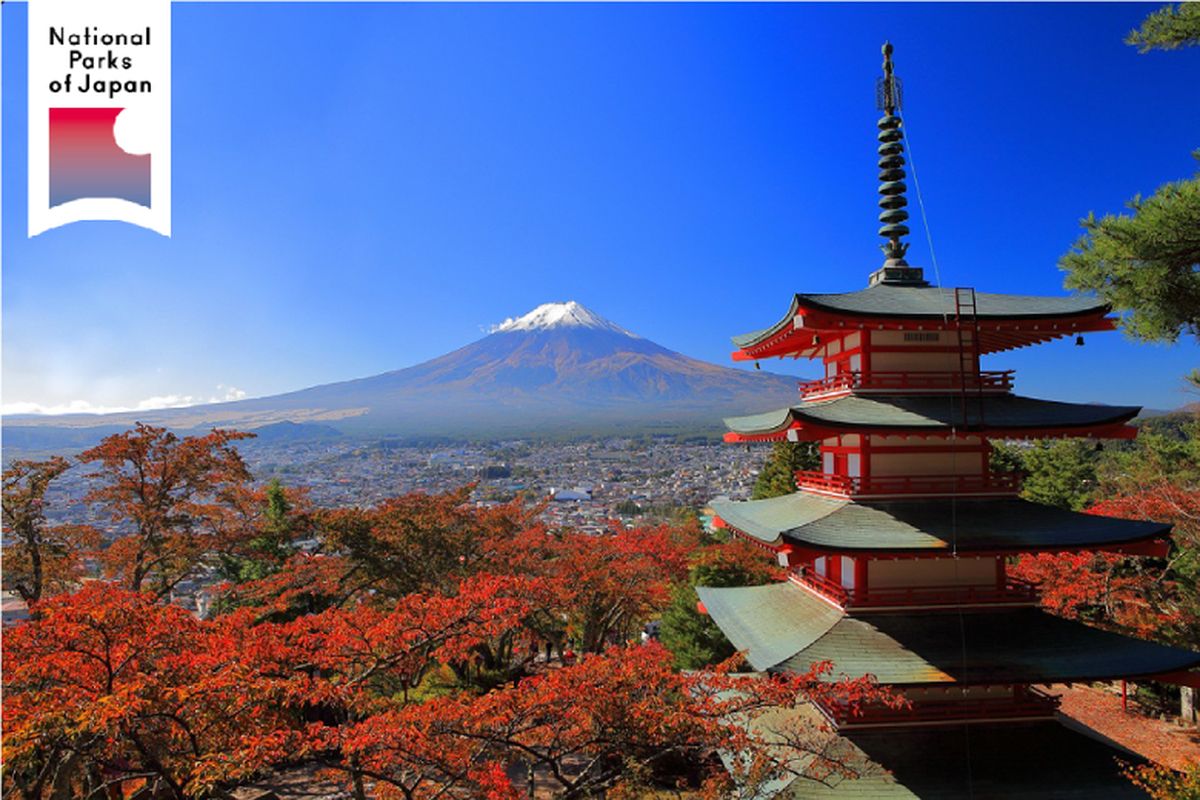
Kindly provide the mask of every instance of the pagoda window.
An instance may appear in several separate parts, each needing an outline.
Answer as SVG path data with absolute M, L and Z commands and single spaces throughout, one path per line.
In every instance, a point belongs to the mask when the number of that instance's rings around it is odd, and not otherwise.
M 841 584 L 845 589 L 853 591 L 856 587 L 856 580 L 857 572 L 855 568 L 855 559 L 841 555 L 840 559 L 841 579 Z
M 862 461 L 861 454 L 856 452 L 846 454 L 846 474 L 850 477 L 862 477 Z

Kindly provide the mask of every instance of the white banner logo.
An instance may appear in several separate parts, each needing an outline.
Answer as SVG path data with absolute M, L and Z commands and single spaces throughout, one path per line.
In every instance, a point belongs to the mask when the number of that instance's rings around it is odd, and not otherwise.
M 125 221 L 170 236 L 170 0 L 30 0 L 28 17 L 29 89 L 29 236 L 82 219 Z

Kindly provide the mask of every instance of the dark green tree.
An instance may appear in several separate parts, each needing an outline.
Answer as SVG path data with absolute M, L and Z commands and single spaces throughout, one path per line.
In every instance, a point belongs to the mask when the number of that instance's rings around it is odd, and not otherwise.
M 1128 204 L 1132 214 L 1108 214 L 1098 220 L 1093 212 L 1081 222 L 1085 232 L 1058 264 L 1067 274 L 1065 283 L 1068 288 L 1095 292 L 1122 315 L 1122 327 L 1133 339 L 1174 342 L 1182 332 L 1200 336 L 1200 176 L 1163 185 L 1147 198 L 1136 196 Z M 1200 3 L 1189 2 L 1166 6 L 1150 14 L 1139 29 L 1130 32 L 1125 41 L 1145 52 L 1154 49 L 1168 50 L 1200 44 Z M 1200 386 L 1200 371 L 1191 374 L 1188 379 Z
M 1125 39 L 1126 43 L 1138 47 L 1142 54 L 1154 49 L 1171 50 L 1186 46 L 1200 46 L 1200 3 L 1192 2 L 1184 2 L 1177 5 L 1167 5 L 1146 17 L 1140 28 L 1130 32 Z
M 309 530 L 309 521 L 307 515 L 297 512 L 285 489 L 278 479 L 272 479 L 263 491 L 261 500 L 262 506 L 261 516 L 255 524 L 255 533 L 236 554 L 225 554 L 221 556 L 220 571 L 224 578 L 239 584 L 261 579 L 277 571 L 293 551 L 292 542 Z
M 643 513 L 643 510 L 639 504 L 632 500 L 625 500 L 616 505 L 614 511 L 618 514 L 624 516 L 637 516 Z
M 1095 499 L 1098 484 L 1097 469 L 1100 456 L 1096 443 L 1085 439 L 1039 440 L 1027 446 L 993 443 L 992 467 L 999 471 L 1016 471 L 1024 474 L 1022 496 L 1030 501 L 1072 510 L 1081 510 Z
M 1098 499 L 1102 500 L 1115 495 L 1134 493 L 1147 486 L 1162 482 L 1189 487 L 1200 486 L 1200 417 L 1183 414 L 1173 414 L 1143 420 L 1138 426 L 1138 435 L 1134 441 L 1119 445 L 1107 445 L 1097 466 L 1100 490 Z
M 733 646 L 709 616 L 698 611 L 696 586 L 723 587 L 760 585 L 779 579 L 780 571 L 762 552 L 742 541 L 734 540 L 709 546 L 699 553 L 689 571 L 688 581 L 676 584 L 672 589 L 671 602 L 661 617 L 660 640 L 673 653 L 676 666 L 681 669 L 697 669 L 720 662 L 735 653 Z
M 814 470 L 820 467 L 820 457 L 816 443 L 779 441 L 775 443 L 756 481 L 752 494 L 752 499 L 761 499 L 785 495 L 796 491 L 794 473 L 798 470 Z
M 1164 185 L 1148 198 L 1135 197 L 1129 204 L 1132 215 L 1107 215 L 1099 219 L 1092 213 L 1082 222 L 1085 233 L 1060 261 L 1059 267 L 1068 273 L 1065 282 L 1068 288 L 1094 291 L 1122 315 L 1122 328 L 1133 338 L 1146 341 L 1176 341 L 1181 333 L 1200 335 L 1200 177 Z

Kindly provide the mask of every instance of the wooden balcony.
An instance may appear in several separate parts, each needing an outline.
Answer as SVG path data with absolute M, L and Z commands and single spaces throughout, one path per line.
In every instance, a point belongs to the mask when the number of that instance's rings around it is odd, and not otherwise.
M 897 708 L 880 705 L 873 705 L 851 708 L 849 704 L 833 700 L 822 701 L 818 706 L 824 715 L 841 730 L 860 728 L 960 723 L 974 721 L 992 721 L 1021 720 L 1053 717 L 1061 702 L 1060 696 L 1051 695 L 1033 687 L 1018 687 L 1014 695 L 1005 697 L 936 701 L 919 701 Z
M 816 471 L 802 470 L 795 473 L 796 484 L 799 489 L 823 495 L 856 499 L 893 499 L 911 497 L 933 497 L 940 496 L 973 497 L 1010 496 L 1021 492 L 1021 477 L 1016 473 L 1000 473 L 949 475 L 905 475 L 860 477 L 832 474 Z
M 822 596 L 843 609 L 862 611 L 890 609 L 993 605 L 1037 605 L 1038 593 L 1036 584 L 1011 577 L 1006 579 L 1004 585 L 978 585 L 956 586 L 944 585 L 889 588 L 848 588 L 805 569 L 789 576 L 791 580 Z
M 817 380 L 801 383 L 799 389 L 802 398 L 806 400 L 826 399 L 851 393 L 930 394 L 961 391 L 991 393 L 1009 393 L 1012 389 L 1014 371 L 983 371 L 978 373 L 950 372 L 848 372 Z

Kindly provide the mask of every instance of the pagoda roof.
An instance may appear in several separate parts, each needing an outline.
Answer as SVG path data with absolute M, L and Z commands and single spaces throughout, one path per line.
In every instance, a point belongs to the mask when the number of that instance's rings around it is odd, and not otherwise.
M 980 684 L 1070 682 L 1156 675 L 1200 666 L 1200 654 L 1126 637 L 1028 608 L 938 612 L 912 610 L 906 613 L 853 613 L 844 611 L 792 582 L 752 587 L 721 588 L 697 587 L 697 592 L 708 613 L 738 650 L 745 650 L 750 664 L 759 670 L 805 672 L 820 661 L 833 663 L 831 678 L 873 676 L 883 685 Z
M 738 348 L 752 347 L 776 334 L 793 327 L 795 315 L 805 310 L 825 311 L 838 316 L 944 321 L 955 317 L 955 289 L 924 286 L 900 286 L 881 283 L 861 290 L 842 293 L 795 293 L 787 314 L 772 326 L 731 338 Z M 1107 304 L 1098 299 L 1081 296 L 1052 297 L 998 294 L 975 292 L 976 319 L 983 321 L 1009 321 L 1057 319 L 1103 315 L 1110 310 Z
M 853 775 L 829 774 L 827 770 L 812 767 L 813 757 L 792 755 L 783 732 L 815 729 L 822 723 L 818 712 L 808 704 L 762 715 L 748 724 L 751 730 L 769 741 L 778 734 L 782 742 L 779 756 L 787 760 L 793 774 L 777 781 L 756 797 L 783 800 L 913 800 L 954 800 L 967 797 L 985 797 L 994 800 L 1143 800 L 1147 797 L 1123 775 L 1121 761 L 1143 764 L 1145 760 L 1085 729 L 1078 730 L 1053 720 L 1008 723 L 984 723 L 843 732 L 822 743 L 822 753 L 853 771 Z
M 819 438 L 826 432 L 851 431 L 933 431 L 954 427 L 978 430 L 1017 431 L 1051 429 L 1078 429 L 1081 435 L 1091 428 L 1121 424 L 1133 418 L 1141 409 L 1135 406 L 1112 406 L 1051 401 L 1012 395 L 969 396 L 966 403 L 966 422 L 963 426 L 962 397 L 956 394 L 934 395 L 850 395 L 828 400 L 819 400 L 758 414 L 724 419 L 734 437 L 770 437 L 792 428 L 814 427 L 818 434 L 805 438 Z
M 1169 534 L 1170 524 L 1120 519 L 1070 511 L 1014 498 L 965 500 L 955 498 L 888 501 L 850 501 L 800 491 L 779 497 L 748 501 L 714 501 L 710 506 L 723 523 L 768 545 L 794 544 L 803 548 L 841 552 L 862 551 L 915 554 L 955 549 L 960 552 L 1051 551 L 1128 544 Z

